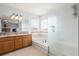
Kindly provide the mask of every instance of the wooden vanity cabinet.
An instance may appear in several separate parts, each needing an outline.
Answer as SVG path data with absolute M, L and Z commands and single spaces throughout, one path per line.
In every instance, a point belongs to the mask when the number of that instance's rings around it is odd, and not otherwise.
M 0 38 L 0 54 L 6 53 L 14 50 L 19 49 L 23 47 L 26 47 L 32 45 L 32 35 L 23 35 L 19 36 L 15 36 L 5 37 Z

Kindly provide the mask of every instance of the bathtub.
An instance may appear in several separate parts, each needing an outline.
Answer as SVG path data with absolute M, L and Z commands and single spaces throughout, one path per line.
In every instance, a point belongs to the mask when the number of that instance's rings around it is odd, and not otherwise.
M 43 49 L 48 51 L 48 40 L 47 42 L 48 37 L 47 33 L 43 33 L 39 34 L 37 33 L 32 34 L 33 36 L 32 35 L 32 40 L 33 44 L 34 44 L 42 48 L 43 48 Z

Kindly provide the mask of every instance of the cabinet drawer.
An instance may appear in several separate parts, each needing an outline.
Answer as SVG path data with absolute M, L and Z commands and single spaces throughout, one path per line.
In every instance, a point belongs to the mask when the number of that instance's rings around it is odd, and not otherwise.
M 22 42 L 22 39 L 16 39 L 15 42 L 16 43 Z

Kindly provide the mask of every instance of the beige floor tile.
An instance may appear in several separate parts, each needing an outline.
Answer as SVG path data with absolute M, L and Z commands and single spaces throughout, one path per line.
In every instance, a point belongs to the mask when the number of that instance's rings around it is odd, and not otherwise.
M 47 56 L 49 54 L 47 52 L 40 49 L 36 47 L 32 46 L 31 46 L 29 47 L 28 47 L 14 51 L 3 55 L 4 56 Z

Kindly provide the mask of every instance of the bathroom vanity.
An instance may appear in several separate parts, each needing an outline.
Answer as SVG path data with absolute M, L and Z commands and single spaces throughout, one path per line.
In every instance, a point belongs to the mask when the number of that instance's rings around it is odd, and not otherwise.
M 14 34 L 10 35 L 4 35 L 0 36 L 0 55 L 6 53 L 16 50 L 22 48 L 32 45 L 32 35 L 30 34 Z
M 28 31 L 22 31 L 22 21 L 19 21 L 19 19 L 17 20 L 12 19 L 9 17 L 4 17 L 0 18 L 0 55 L 6 53 L 16 50 L 22 48 L 32 45 L 32 35 L 28 33 L 30 32 Z M 26 28 L 26 30 L 27 30 L 27 29 Z

